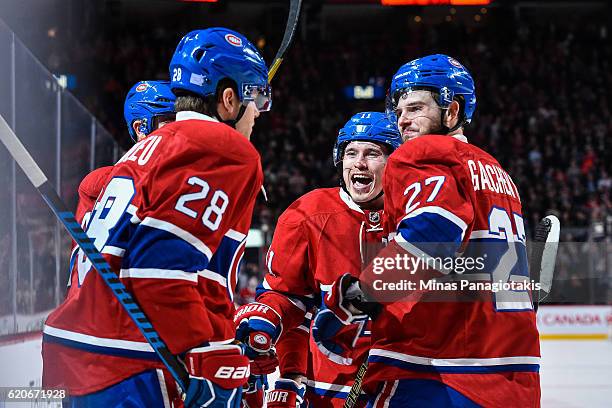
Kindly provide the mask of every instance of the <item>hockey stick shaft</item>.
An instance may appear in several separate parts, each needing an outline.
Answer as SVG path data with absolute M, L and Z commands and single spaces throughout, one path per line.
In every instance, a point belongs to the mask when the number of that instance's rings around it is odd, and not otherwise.
M 532 275 L 538 281 L 543 283 L 541 290 L 536 293 L 534 303 L 534 310 L 536 312 L 541 299 L 542 301 L 541 292 L 549 293 L 550 292 L 556 259 L 557 246 L 559 239 L 560 224 L 558 218 L 552 215 L 544 218 L 536 227 L 533 241 L 540 243 L 534 249 L 530 264 L 530 269 L 537 272 Z M 343 408 L 353 408 L 357 401 L 361 392 L 361 387 L 363 379 L 367 370 L 368 362 L 368 356 L 359 368 L 354 382 L 344 403 Z
M 353 408 L 357 401 L 361 392 L 361 387 L 363 379 L 367 370 L 368 364 L 368 356 L 366 356 L 365 360 L 360 366 L 357 372 L 353 385 L 352 385 L 343 407 L 344 408 Z
M 290 0 L 290 8 L 287 23 L 282 41 L 271 66 L 268 75 L 268 82 L 271 82 L 284 58 L 284 56 L 293 39 L 299 18 L 302 0 Z
M 189 377 L 186 370 L 179 361 L 168 349 L 148 319 L 126 288 L 87 235 L 63 202 L 40 168 L 1 115 L 0 116 L 0 139 L 14 159 L 19 165 L 55 215 L 60 221 L 77 244 L 81 248 L 124 309 L 172 375 L 184 392 L 189 384 Z
M 534 245 L 530 262 L 530 275 L 533 280 L 540 283 L 540 290 L 535 291 L 534 296 L 534 310 L 537 311 L 540 302 L 550 293 L 553 279 L 560 233 L 560 223 L 557 217 L 553 215 L 549 215 L 542 219 L 535 229 L 533 243 Z

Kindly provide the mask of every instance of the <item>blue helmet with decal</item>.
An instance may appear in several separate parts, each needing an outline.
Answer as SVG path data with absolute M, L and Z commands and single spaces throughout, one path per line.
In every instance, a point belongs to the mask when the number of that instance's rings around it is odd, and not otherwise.
M 271 89 L 268 83 L 268 69 L 264 60 L 254 45 L 244 36 L 234 31 L 220 27 L 215 27 L 202 30 L 193 31 L 184 36 L 178 45 L 172 58 L 170 65 L 171 88 L 174 93 L 179 95 L 183 92 L 189 92 L 201 97 L 205 97 L 216 94 L 218 85 L 221 80 L 227 78 L 233 80 L 236 84 L 239 98 L 245 107 L 252 100 L 260 112 L 269 110 L 272 102 Z
M 439 106 L 444 109 L 448 107 L 454 99 L 458 99 L 462 105 L 463 117 L 459 120 L 457 128 L 470 123 L 476 107 L 476 98 L 474 81 L 467 69 L 454 58 L 441 54 L 435 54 L 413 60 L 401 66 L 392 79 L 386 113 L 390 114 L 391 120 L 396 119 L 395 110 L 402 95 L 414 90 L 428 90 L 434 92 L 434 96 Z
M 128 129 L 130 135 L 133 140 L 137 142 L 137 134 L 131 125 L 137 120 L 141 121 L 139 130 L 143 133 L 147 135 L 153 131 L 155 126 L 154 121 L 155 117 L 165 116 L 174 114 L 174 102 L 176 98 L 170 89 L 168 81 L 142 81 L 135 84 L 128 93 L 124 105 L 124 116 Z
M 334 163 L 337 164 L 342 160 L 344 150 L 348 144 L 353 141 L 363 141 L 381 143 L 389 147 L 391 153 L 400 146 L 402 142 L 400 134 L 395 124 L 389 121 L 388 117 L 384 113 L 378 112 L 361 112 L 352 116 L 350 120 L 340 129 L 333 152 Z

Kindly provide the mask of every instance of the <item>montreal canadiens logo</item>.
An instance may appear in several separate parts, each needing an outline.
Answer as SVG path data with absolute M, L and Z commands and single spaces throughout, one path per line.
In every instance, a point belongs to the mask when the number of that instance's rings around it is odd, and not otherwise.
M 135 88 L 136 92 L 143 92 L 148 89 L 148 84 L 144 83 L 143 83 L 139 85 Z
M 240 38 L 235 35 L 231 34 L 226 34 L 225 37 L 226 41 L 232 45 L 237 47 L 242 46 L 242 42 L 241 38 Z
M 450 64 L 458 68 L 463 68 L 463 66 L 455 59 L 451 57 L 449 57 L 448 60 Z

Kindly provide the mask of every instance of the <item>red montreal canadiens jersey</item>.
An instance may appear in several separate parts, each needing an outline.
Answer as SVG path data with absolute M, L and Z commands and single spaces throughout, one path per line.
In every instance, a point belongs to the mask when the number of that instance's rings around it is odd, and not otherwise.
M 209 342 L 232 342 L 235 336 L 233 294 L 256 196 L 260 190 L 263 179 L 259 154 L 246 138 L 230 127 L 193 112 L 180 112 L 175 123 L 166 125 L 138 143 L 113 167 L 88 222 L 87 232 L 138 303 L 174 355 Z M 47 319 L 43 334 L 43 386 L 67 388 L 71 394 L 80 395 L 97 391 L 142 371 L 162 365 L 151 347 L 85 257 L 78 255 L 71 272 L 70 286 L 66 299 Z
M 86 230 L 86 226 L 90 215 L 96 201 L 105 184 L 107 176 L 111 173 L 113 166 L 105 166 L 94 170 L 87 175 L 85 177 L 81 182 L 78 189 L 79 199 L 75 213 L 75 218 L 81 225 L 84 230 Z M 76 255 L 79 248 L 73 240 L 71 255 L 71 264 Z
M 348 272 L 357 276 L 371 257 L 382 248 L 383 232 L 383 212 L 363 210 L 339 187 L 313 190 L 297 200 L 279 218 L 272 243 L 267 255 L 268 274 L 263 283 L 264 289 L 304 298 L 315 298 L 324 294 L 339 275 Z M 320 352 L 309 334 L 311 314 L 307 312 L 305 321 L 296 329 L 286 330 L 281 336 L 277 344 L 281 375 L 288 373 L 305 373 L 308 378 L 308 398 L 315 407 L 342 406 L 360 365 L 367 354 L 369 343 L 370 326 L 363 323 L 350 326 L 342 334 L 343 339 L 354 346 L 347 356 L 353 360 L 351 365 L 341 365 L 333 362 Z M 264 292 L 257 300 L 264 301 L 269 292 Z
M 437 298 L 436 290 L 426 286 L 419 291 L 418 279 L 435 277 L 439 282 L 451 283 L 457 278 L 470 282 L 525 282 L 529 281 L 520 197 L 516 185 L 495 159 L 460 136 L 453 137 L 428 135 L 406 142 L 389 158 L 384 175 L 385 211 L 390 224 L 395 226 L 395 239 L 377 256 L 386 257 L 407 254 L 413 258 L 457 260 L 457 253 L 463 261 L 472 257 L 476 263 L 467 271 L 461 268 L 432 263 L 437 272 L 426 276 L 426 268 L 416 269 L 415 275 L 403 274 L 418 284 L 413 299 L 385 302 L 383 312 L 372 324 L 372 344 L 364 387 L 371 392 L 382 381 L 410 378 L 432 379 L 443 382 L 479 404 L 489 407 L 539 407 L 539 338 L 529 290 L 502 291 L 478 290 L 469 295 L 451 288 L 453 296 L 466 295 L 468 300 L 459 298 L 455 301 Z M 362 281 L 374 287 L 375 296 L 385 296 L 376 290 L 375 279 L 390 280 L 395 275 L 375 274 L 371 266 L 362 273 Z
M 81 182 L 78 189 L 79 200 L 75 214 L 76 220 L 80 222 L 85 220 L 85 226 L 88 219 L 88 215 L 92 210 L 97 199 L 105 184 L 107 178 L 114 166 L 105 166 L 94 170 L 87 175 Z

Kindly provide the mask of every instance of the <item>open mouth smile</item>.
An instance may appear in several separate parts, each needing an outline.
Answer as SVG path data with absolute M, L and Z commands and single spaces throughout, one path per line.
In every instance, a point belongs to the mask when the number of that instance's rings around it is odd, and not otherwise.
M 362 193 L 366 193 L 370 191 L 373 186 L 374 180 L 372 176 L 365 174 L 353 174 L 350 178 L 351 183 L 353 187 L 357 192 Z

